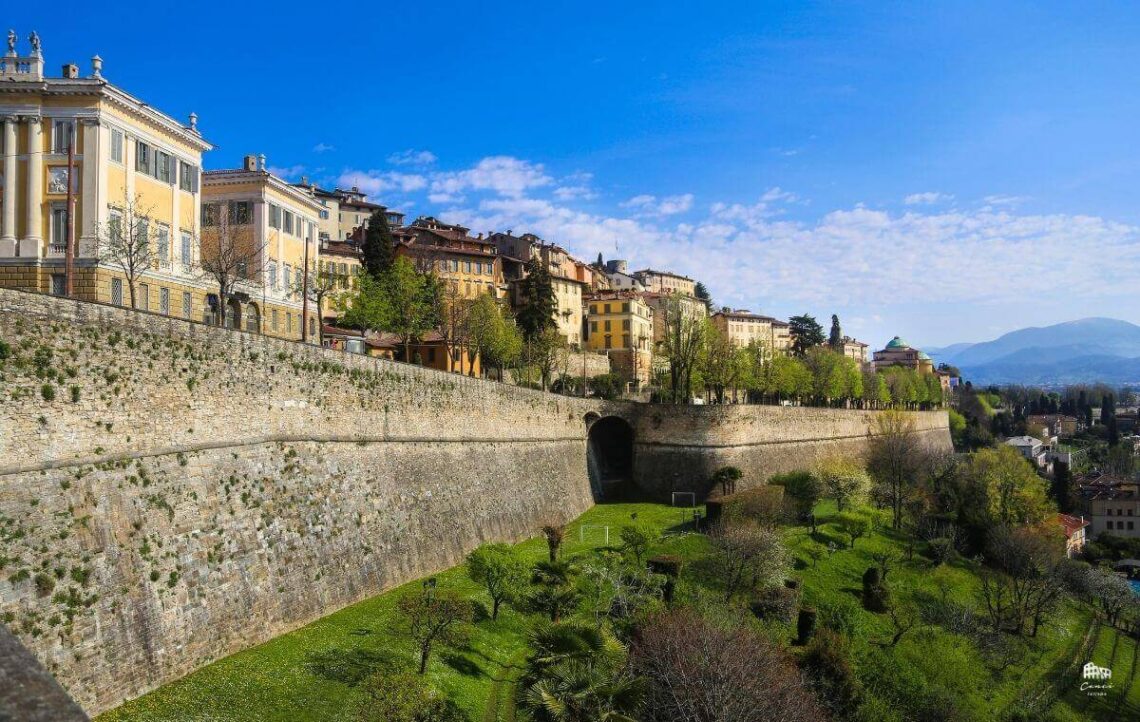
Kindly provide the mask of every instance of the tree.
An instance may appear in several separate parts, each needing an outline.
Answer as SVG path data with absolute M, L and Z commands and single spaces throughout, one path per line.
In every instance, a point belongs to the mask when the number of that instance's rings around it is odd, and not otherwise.
M 642 561 L 658 536 L 651 528 L 645 524 L 638 523 L 631 525 L 627 525 L 622 528 L 620 534 L 623 550 L 633 555 L 638 568 L 642 568 Z
M 1115 626 L 1119 620 L 1121 614 L 1133 599 L 1134 595 L 1128 581 L 1106 569 L 1093 568 L 1088 571 L 1088 577 L 1087 586 L 1094 600 L 1100 607 L 1110 625 Z
M 419 591 L 409 593 L 400 598 L 397 604 L 403 623 L 419 654 L 419 674 L 425 674 L 434 644 L 450 645 L 461 642 L 464 637 L 465 626 L 473 620 L 473 609 L 471 603 L 451 591 L 439 592 L 434 587 L 432 579 Z
M 709 291 L 703 282 L 697 281 L 694 287 L 694 296 L 704 304 L 708 312 L 711 312 L 713 307 L 713 300 Z
M 831 317 L 831 326 L 828 340 L 828 344 L 832 350 L 842 354 L 843 350 L 843 338 L 838 316 L 834 313 Z
M 788 568 L 790 556 L 776 528 L 752 523 L 719 524 L 711 534 L 714 553 L 714 562 L 718 570 L 718 576 L 725 588 L 725 601 L 730 601 L 737 595 L 779 582 Z
M 253 226 L 253 218 L 247 203 L 224 202 L 203 206 L 201 249 L 199 265 L 200 274 L 218 287 L 218 325 L 225 325 L 229 301 L 239 284 L 260 287 L 264 285 L 264 277 L 267 260 L 267 244 L 258 239 Z M 302 319 L 302 324 L 308 323 L 306 319 Z
M 502 369 L 515 363 L 520 357 L 523 343 L 521 333 L 506 308 L 488 294 L 480 294 L 472 303 L 468 313 L 467 323 L 468 329 L 468 354 L 478 353 L 482 361 L 484 372 L 491 366 L 500 370 L 500 379 Z M 470 361 L 470 368 L 474 374 L 474 357 Z
M 1056 509 L 1049 504 L 1045 481 L 1039 477 L 1030 464 L 1012 447 L 1003 445 L 997 448 L 983 449 L 973 454 L 966 464 L 964 472 L 967 480 L 984 500 L 986 513 L 993 523 L 1012 525 L 1039 522 Z
M 706 620 L 689 608 L 651 615 L 634 638 L 629 654 L 632 671 L 645 680 L 646 693 L 640 718 L 644 722 L 765 722 L 769 720 L 784 722 L 822 722 L 826 715 L 794 664 L 773 640 L 744 625 L 719 626 Z
M 556 302 L 551 275 L 546 265 L 536 255 L 526 265 L 526 275 L 519 284 L 520 304 L 517 313 L 517 321 L 527 344 L 533 344 L 548 330 L 555 328 L 555 320 Z
M 785 495 L 792 500 L 797 518 L 803 520 L 809 517 L 823 494 L 824 490 L 821 482 L 817 476 L 807 471 L 796 471 L 783 474 L 777 474 L 770 478 L 768 484 L 782 486 L 785 491 Z
M 677 293 L 666 300 L 662 310 L 665 333 L 660 351 L 668 360 L 669 366 L 670 389 L 674 403 L 688 403 L 692 396 L 692 376 L 700 357 L 704 342 L 706 327 L 700 318 L 686 311 L 685 303 Z
M 813 376 L 804 362 L 797 358 L 789 356 L 777 355 L 770 360 L 766 367 L 767 372 L 763 384 L 765 392 L 779 399 L 799 398 L 811 394 Z
M 605 636 L 598 630 L 584 625 L 559 624 L 538 626 L 530 635 L 530 644 L 533 651 L 527 662 L 527 669 L 519 683 L 523 692 L 519 705 L 534 722 L 633 722 L 642 697 L 642 684 L 623 664 L 624 651 L 616 641 Z
M 375 210 L 368 220 L 361 248 L 363 259 L 363 265 L 366 272 L 375 278 L 379 278 L 387 273 L 395 259 L 395 242 L 383 210 Z
M 789 319 L 790 332 L 792 339 L 792 350 L 795 355 L 802 358 L 806 354 L 807 350 L 823 343 L 825 338 L 822 328 L 813 316 L 805 315 L 794 316 Z
M 840 528 L 850 539 L 850 548 L 854 549 L 857 540 L 869 533 L 872 524 L 866 515 L 850 512 L 846 512 L 838 515 L 838 524 Z
M 323 308 L 326 299 L 335 298 L 336 293 L 341 289 L 347 288 L 348 280 L 332 270 L 332 266 L 330 262 L 327 266 L 320 268 L 306 280 L 303 274 L 294 281 L 294 293 L 299 294 L 307 293 L 310 301 L 316 309 L 318 317 L 323 319 Z M 320 329 L 318 340 L 323 343 L 323 323 L 318 325 Z
M 700 360 L 701 370 L 707 388 L 711 389 L 718 403 L 723 403 L 726 389 L 735 386 L 744 372 L 744 357 L 741 351 L 729 338 L 710 322 L 706 322 L 705 341 Z
M 156 226 L 150 222 L 153 207 L 143 205 L 140 194 L 132 198 L 124 191 L 122 203 L 114 208 L 115 212 L 108 223 L 96 229 L 97 256 L 100 262 L 115 267 L 123 273 L 127 284 L 131 308 L 137 308 L 136 292 L 138 280 L 143 273 L 152 269 L 158 259 L 155 252 Z
M 995 630 L 1002 630 L 1016 634 L 1036 635 L 1040 627 L 1055 610 L 1065 589 L 1063 535 L 1055 523 L 1016 527 L 1000 527 L 992 531 L 986 549 L 986 560 L 997 572 L 983 575 L 982 594 L 983 602 Z
M 553 563 L 557 561 L 560 549 L 565 537 L 565 525 L 550 523 L 542 527 L 542 532 L 548 547 L 549 562 Z
M 558 561 L 538 562 L 534 567 L 531 580 L 534 587 L 527 599 L 528 610 L 547 615 L 552 623 L 556 623 L 563 617 L 576 609 L 580 600 L 580 594 L 574 586 L 576 571 L 568 562 Z
M 538 368 L 540 376 L 542 389 L 547 390 L 560 352 L 566 348 L 566 342 L 563 336 L 553 327 L 548 327 L 537 335 L 528 339 L 524 336 L 522 352 L 522 360 L 529 366 L 534 366 Z
M 497 619 L 501 604 L 518 598 L 527 580 L 527 570 L 526 565 L 512 546 L 504 543 L 482 544 L 467 556 L 467 569 L 469 577 L 485 588 L 492 600 L 492 620 Z
M 861 503 L 865 500 L 870 487 L 870 479 L 866 471 L 855 462 L 836 457 L 825 461 L 819 465 L 814 474 L 819 479 L 827 496 L 835 500 L 839 511 Z
M 410 343 L 440 324 L 438 295 L 441 291 L 436 278 L 417 272 L 412 262 L 405 257 L 398 257 L 382 277 L 382 281 L 388 301 L 389 320 L 386 328 L 398 336 L 404 351 L 403 361 L 410 362 Z
M 877 415 L 872 423 L 872 433 L 868 446 L 868 470 L 871 476 L 885 491 L 892 510 L 892 527 L 897 530 L 901 528 L 905 501 L 917 483 L 923 466 L 923 448 L 917 433 L 913 416 L 897 410 L 888 410 Z
M 350 293 L 342 295 L 335 300 L 340 312 L 339 323 L 349 327 L 370 331 L 380 331 L 389 329 L 392 315 L 391 303 L 383 279 L 378 279 L 368 274 L 362 274 L 357 280 L 356 288 Z
M 452 365 L 458 363 L 460 372 L 462 372 L 462 359 L 469 358 L 473 372 L 474 354 L 468 355 L 471 336 L 471 312 L 473 300 L 463 296 L 455 285 L 441 285 L 440 291 L 435 298 L 437 306 L 434 315 L 441 321 L 437 329 L 444 343 L 448 359 L 447 370 L 453 371 Z

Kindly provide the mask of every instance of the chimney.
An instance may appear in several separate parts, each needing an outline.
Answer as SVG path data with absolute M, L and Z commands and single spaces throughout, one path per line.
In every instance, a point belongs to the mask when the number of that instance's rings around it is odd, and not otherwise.
M 73 63 L 62 65 L 62 77 L 66 79 L 78 79 L 79 75 L 79 69 L 77 65 Z
M 244 170 L 249 171 L 253 171 L 257 170 L 257 160 L 256 156 L 252 155 L 246 155 L 244 158 Z

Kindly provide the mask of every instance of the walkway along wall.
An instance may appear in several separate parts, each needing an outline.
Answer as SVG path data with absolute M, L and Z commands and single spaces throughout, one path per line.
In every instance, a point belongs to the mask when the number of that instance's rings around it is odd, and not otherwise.
M 700 486 L 715 466 L 736 462 L 757 482 L 827 451 L 862 452 L 869 413 L 774 407 L 700 408 L 615 404 L 564 397 L 122 309 L 0 289 L 0 338 L 9 348 L 0 370 L 0 618 L 93 715 L 237 650 L 256 644 L 393 586 L 455 565 L 478 543 L 531 537 L 543 522 L 572 520 L 593 504 L 587 470 L 586 419 L 622 416 L 633 428 L 633 474 L 638 485 L 659 497 Z M 931 437 L 949 439 L 944 415 L 923 415 Z

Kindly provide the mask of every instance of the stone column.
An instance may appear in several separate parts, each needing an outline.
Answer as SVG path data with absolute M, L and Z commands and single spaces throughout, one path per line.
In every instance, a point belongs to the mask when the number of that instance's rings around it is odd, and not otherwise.
M 3 120 L 4 146 L 3 169 L 4 180 L 2 221 L 0 219 L 0 257 L 13 257 L 16 251 L 16 226 L 17 144 L 17 117 L 7 115 Z
M 38 116 L 30 116 L 26 118 L 28 126 L 28 159 L 27 226 L 25 236 L 20 242 L 20 257 L 43 257 L 42 229 L 43 225 L 43 190 L 44 186 L 43 161 L 42 118 Z
M 83 132 L 82 153 L 82 166 L 80 195 L 82 206 L 82 225 L 77 227 L 78 242 L 77 247 L 77 257 L 91 257 L 95 255 L 95 238 L 100 220 L 97 193 L 99 183 L 98 172 L 102 160 L 100 156 L 102 130 L 97 119 L 83 119 L 81 123 Z

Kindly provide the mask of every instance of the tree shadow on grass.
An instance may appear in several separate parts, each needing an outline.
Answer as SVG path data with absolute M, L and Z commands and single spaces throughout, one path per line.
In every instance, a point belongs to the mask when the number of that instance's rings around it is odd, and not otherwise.
M 389 652 L 356 648 L 335 648 L 311 653 L 305 657 L 304 667 L 312 674 L 354 687 L 378 671 L 394 669 L 397 665 L 397 658 Z
M 474 662 L 461 654 L 457 652 L 448 652 L 441 656 L 442 661 L 448 666 L 460 674 L 468 677 L 479 678 L 486 676 L 485 672 Z

